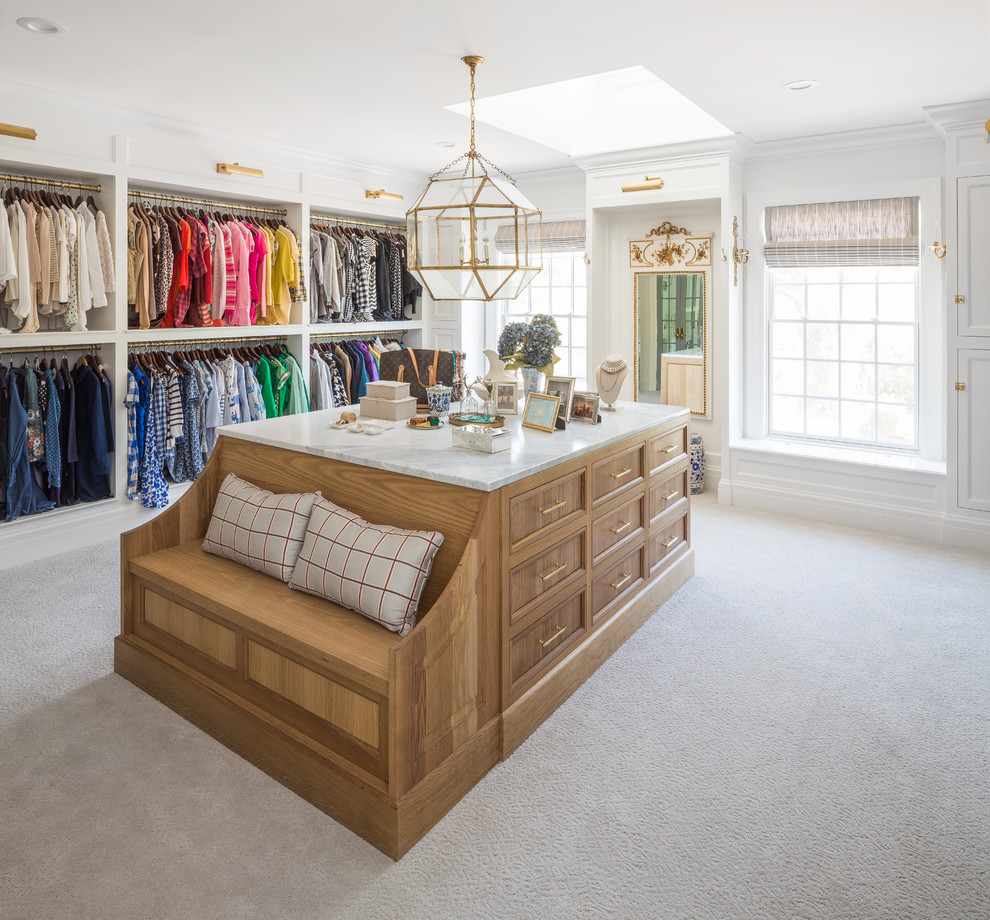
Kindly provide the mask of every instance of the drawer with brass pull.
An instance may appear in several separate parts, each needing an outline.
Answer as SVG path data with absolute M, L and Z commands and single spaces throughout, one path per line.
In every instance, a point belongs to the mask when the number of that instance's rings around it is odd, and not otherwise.
M 651 439 L 648 444 L 649 470 L 654 475 L 678 462 L 686 459 L 688 451 L 688 430 L 685 426 Z
M 643 448 L 638 446 L 593 465 L 593 503 L 597 505 L 622 491 L 643 481 Z
M 687 523 L 687 514 L 683 514 L 671 522 L 664 525 L 651 535 L 649 543 L 650 555 L 650 568 L 651 572 L 688 540 Z
M 645 560 L 645 546 L 641 544 L 633 550 L 595 576 L 592 583 L 592 611 L 593 621 L 596 625 L 620 606 L 622 600 L 642 583 L 646 571 Z
M 558 526 L 565 525 L 585 513 L 585 471 L 580 471 L 541 487 L 511 498 L 509 502 L 509 525 L 510 547 L 513 551 L 521 543 L 528 542 Z
M 586 633 L 586 592 L 583 588 L 579 593 L 564 601 L 546 613 L 536 622 L 511 640 L 509 653 L 510 692 L 514 694 L 537 677 L 540 673 Z
M 586 532 L 582 530 L 518 565 L 509 572 L 510 625 L 517 622 L 525 613 L 528 606 L 548 592 L 555 590 L 585 572 L 585 550 Z
M 685 467 L 649 486 L 650 522 L 654 524 L 665 515 L 675 515 L 685 510 L 689 484 L 689 468 Z
M 606 555 L 623 545 L 627 545 L 630 541 L 641 537 L 646 519 L 646 494 L 641 494 L 614 510 L 604 513 L 593 521 L 591 529 L 592 566 L 598 565 Z

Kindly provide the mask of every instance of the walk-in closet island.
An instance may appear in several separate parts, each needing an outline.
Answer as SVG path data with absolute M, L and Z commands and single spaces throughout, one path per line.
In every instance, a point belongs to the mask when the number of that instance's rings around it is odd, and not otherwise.
M 506 757 L 693 574 L 689 511 L 687 409 L 625 403 L 596 425 L 574 424 L 553 434 L 522 427 L 518 418 L 509 418 L 511 449 L 491 455 L 454 446 L 449 425 L 429 432 L 398 424 L 375 437 L 334 426 L 334 410 L 225 427 L 204 472 L 169 510 L 121 538 L 122 628 L 116 643 L 115 670 L 396 859 L 409 850 L 498 760 Z M 361 519 L 363 525 L 442 535 L 420 597 L 415 626 L 396 633 L 346 607 L 306 592 L 294 573 L 283 580 L 202 549 L 232 476 L 272 493 L 319 494 L 306 533 L 325 499 Z

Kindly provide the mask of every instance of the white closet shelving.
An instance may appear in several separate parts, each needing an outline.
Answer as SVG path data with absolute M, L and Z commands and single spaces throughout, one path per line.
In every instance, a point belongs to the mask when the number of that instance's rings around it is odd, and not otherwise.
M 206 140 L 167 135 L 158 142 L 138 136 L 96 134 L 80 136 L 77 150 L 65 133 L 45 149 L 24 141 L 0 138 L 0 172 L 100 187 L 92 192 L 96 204 L 105 213 L 114 253 L 117 290 L 108 294 L 108 304 L 87 313 L 87 331 L 50 330 L 29 334 L 14 333 L 0 338 L 0 361 L 11 349 L 65 350 L 70 358 L 97 347 L 109 374 L 113 390 L 115 451 L 111 479 L 112 499 L 77 505 L 0 523 L 0 564 L 10 564 L 111 537 L 146 519 L 152 513 L 126 498 L 126 415 L 121 401 L 125 390 L 128 346 L 138 343 L 184 343 L 212 339 L 284 340 L 308 379 L 309 337 L 360 333 L 402 335 L 405 343 L 419 347 L 429 341 L 431 304 L 424 296 L 416 316 L 404 321 L 335 324 L 311 323 L 309 303 L 293 303 L 288 325 L 238 326 L 169 329 L 129 329 L 127 297 L 127 209 L 130 189 L 229 203 L 231 210 L 251 206 L 284 210 L 286 223 L 301 237 L 300 263 L 309 297 L 313 298 L 309 273 L 309 215 L 403 226 L 405 213 L 400 204 L 391 209 L 362 200 L 364 186 L 380 187 L 384 182 L 370 170 L 363 183 L 337 164 L 322 164 L 317 156 L 295 163 L 282 152 L 258 152 L 267 176 L 263 181 L 215 175 L 212 171 L 221 153 L 205 154 Z M 170 501 L 183 492 L 186 483 L 170 487 Z

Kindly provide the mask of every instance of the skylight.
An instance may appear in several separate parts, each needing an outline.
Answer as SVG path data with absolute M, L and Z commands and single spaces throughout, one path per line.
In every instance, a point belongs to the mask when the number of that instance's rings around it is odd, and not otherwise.
M 476 105 L 477 120 L 574 156 L 661 145 L 729 135 L 733 133 L 684 96 L 641 66 L 627 68 L 478 99 Z M 449 110 L 469 116 L 469 103 L 446 106 Z

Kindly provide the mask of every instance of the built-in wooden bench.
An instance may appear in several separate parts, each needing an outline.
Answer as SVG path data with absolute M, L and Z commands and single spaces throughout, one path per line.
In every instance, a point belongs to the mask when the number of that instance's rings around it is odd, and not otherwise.
M 394 858 L 400 858 L 500 757 L 497 662 L 497 611 L 476 600 L 494 594 L 496 557 L 489 523 L 493 501 L 486 493 L 319 458 L 221 437 L 205 472 L 174 506 L 149 523 L 122 536 L 122 633 L 116 641 L 115 669 Z M 424 592 L 417 625 L 405 639 L 347 608 L 290 588 L 281 581 L 200 549 L 219 485 L 229 471 L 273 492 L 316 490 L 374 522 L 445 534 Z

